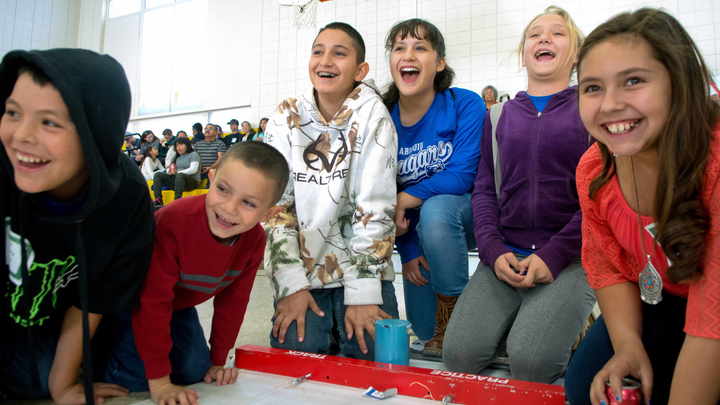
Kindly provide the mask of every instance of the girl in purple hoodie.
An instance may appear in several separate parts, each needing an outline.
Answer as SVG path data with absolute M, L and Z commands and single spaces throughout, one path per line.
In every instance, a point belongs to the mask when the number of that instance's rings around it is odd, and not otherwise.
M 519 49 L 522 62 L 528 73 L 528 90 L 519 92 L 514 100 L 492 108 L 503 108 L 495 129 L 498 165 L 493 165 L 493 130 L 490 117 L 486 117 L 481 149 L 481 158 L 472 196 L 475 235 L 481 262 L 460 298 L 447 328 L 443 358 L 449 370 L 477 373 L 490 364 L 503 340 L 507 335 L 507 352 L 513 378 L 550 383 L 562 374 L 570 356 L 572 347 L 594 305 L 595 299 L 580 265 L 580 209 L 575 188 L 575 169 L 580 158 L 589 145 L 590 139 L 578 115 L 576 87 L 568 87 L 583 36 L 565 10 L 551 6 L 532 20 L 524 30 Z M 498 193 L 495 178 L 496 170 L 499 176 Z

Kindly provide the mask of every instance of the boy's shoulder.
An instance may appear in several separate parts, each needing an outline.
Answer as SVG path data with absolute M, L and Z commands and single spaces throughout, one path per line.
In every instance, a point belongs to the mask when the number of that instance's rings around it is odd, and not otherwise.
M 155 212 L 155 221 L 158 227 L 165 227 L 169 226 L 174 227 L 181 226 L 188 223 L 195 224 L 199 224 L 198 220 L 205 214 L 204 205 L 206 194 L 197 196 L 185 197 L 174 201 L 168 205 Z

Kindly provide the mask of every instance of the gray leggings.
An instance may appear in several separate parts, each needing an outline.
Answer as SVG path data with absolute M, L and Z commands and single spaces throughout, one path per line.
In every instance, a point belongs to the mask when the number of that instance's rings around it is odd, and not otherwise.
M 529 289 L 517 289 L 498 279 L 490 268 L 481 263 L 461 295 L 449 321 L 443 345 L 443 360 L 449 370 L 476 374 L 487 367 L 494 358 L 501 340 L 507 335 L 507 349 L 513 378 L 534 382 L 551 383 L 563 374 L 571 354 L 571 349 L 593 307 L 595 300 L 594 293 L 587 283 L 583 269 L 577 261 L 562 271 L 556 280 L 549 284 L 541 284 Z

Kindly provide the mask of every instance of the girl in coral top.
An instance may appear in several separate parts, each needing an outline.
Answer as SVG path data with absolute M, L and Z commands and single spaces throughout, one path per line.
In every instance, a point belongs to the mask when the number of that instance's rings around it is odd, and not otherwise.
M 609 404 L 604 389 L 609 382 L 614 397 L 619 395 L 623 377 L 631 376 L 641 381 L 645 404 L 715 404 L 720 397 L 720 217 L 720 126 L 716 125 L 720 110 L 708 95 L 710 75 L 699 51 L 683 27 L 670 14 L 654 9 L 644 9 L 619 15 L 599 26 L 587 38 L 578 55 L 580 116 L 591 135 L 599 141 L 581 158 L 576 177 L 583 218 L 582 260 L 590 284 L 595 290 L 603 314 L 575 354 L 566 375 L 566 392 L 571 404 Z

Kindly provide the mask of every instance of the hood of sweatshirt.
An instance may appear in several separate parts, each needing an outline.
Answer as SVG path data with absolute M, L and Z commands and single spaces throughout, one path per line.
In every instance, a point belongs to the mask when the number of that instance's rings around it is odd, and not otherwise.
M 62 214 L 44 214 L 45 210 L 34 211 L 33 203 L 43 205 L 44 193 L 29 194 L 20 191 L 14 183 L 14 171 L 4 146 L 0 146 L 0 217 L 16 211 L 19 233 L 23 288 L 32 291 L 38 290 L 38 280 L 30 277 L 28 269 L 33 259 L 26 256 L 24 224 L 31 214 L 36 219 L 75 229 L 63 238 L 74 238 L 74 253 L 77 257 L 80 304 L 83 314 L 83 358 L 85 394 L 90 405 L 94 404 L 92 390 L 92 363 L 88 322 L 89 312 L 100 313 L 113 312 L 113 306 L 128 310 L 149 263 L 152 238 L 152 221 L 149 198 L 142 175 L 120 151 L 130 114 L 131 98 L 129 84 L 122 66 L 112 57 L 81 49 L 53 49 L 41 51 L 13 51 L 7 54 L 0 65 L 0 116 L 5 114 L 5 101 L 14 89 L 20 67 L 29 65 L 45 74 L 61 95 L 78 134 L 88 175 L 88 179 L 81 193 L 73 199 L 73 209 Z M 5 259 L 6 254 L 3 242 L 0 247 L 0 260 Z M 32 342 L 33 337 L 32 328 L 27 328 L 27 337 Z M 5 283 L 0 283 L 0 296 L 4 296 Z
M 67 107 L 81 141 L 89 177 L 81 207 L 72 214 L 57 219 L 65 223 L 79 222 L 89 214 L 112 199 L 117 191 L 124 176 L 121 159 L 126 159 L 120 151 L 129 118 L 131 105 L 130 87 L 122 66 L 112 57 L 81 49 L 53 49 L 42 51 L 12 51 L 5 56 L 0 67 L 0 117 L 5 111 L 5 101 L 13 90 L 20 66 L 32 65 L 49 77 L 52 84 L 60 93 Z M 4 148 L 0 144 L 0 163 L 3 171 L 13 177 L 13 170 Z
M 308 110 L 304 112 L 309 114 L 312 121 L 341 130 L 346 128 L 349 124 L 350 118 L 354 112 L 360 110 L 361 106 L 368 102 L 376 99 L 380 95 L 375 87 L 373 80 L 367 80 L 358 84 L 348 95 L 341 108 L 335 114 L 329 122 L 325 120 L 320 111 L 317 104 L 314 88 L 309 89 L 306 93 L 302 95 L 303 101 L 300 105 L 304 105 Z

